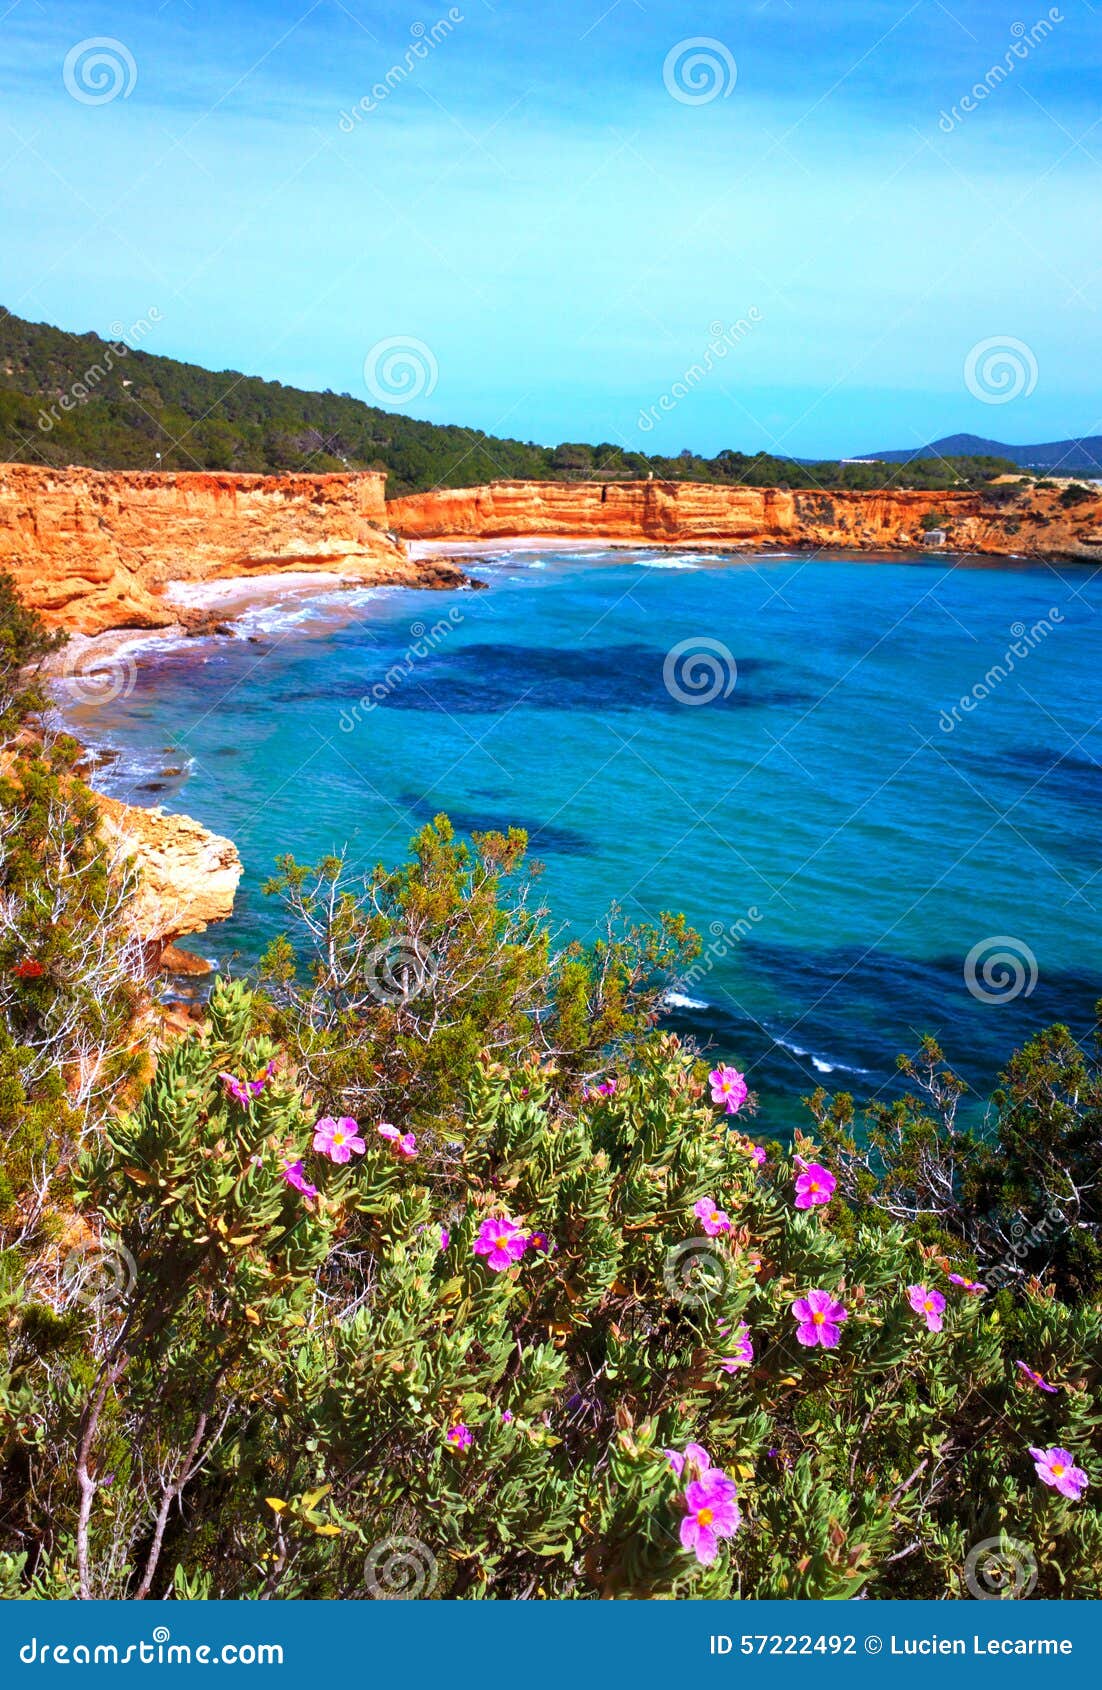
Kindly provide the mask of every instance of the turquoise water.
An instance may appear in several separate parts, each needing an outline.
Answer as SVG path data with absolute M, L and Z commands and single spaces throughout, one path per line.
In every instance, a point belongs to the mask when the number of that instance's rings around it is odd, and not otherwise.
M 720 559 L 691 553 L 513 551 L 471 563 L 490 591 L 447 594 L 359 590 L 250 614 L 237 638 L 187 643 L 140 666 L 132 693 L 109 707 L 70 712 L 83 735 L 125 753 L 101 783 L 123 796 L 185 810 L 236 840 L 247 868 L 235 920 L 200 941 L 210 954 L 251 961 L 279 926 L 279 910 L 258 890 L 279 851 L 309 860 L 336 847 L 359 866 L 401 860 L 414 829 L 442 809 L 463 829 L 524 825 L 546 870 L 541 890 L 571 934 L 590 935 L 613 899 L 632 921 L 682 909 L 706 939 L 705 958 L 671 1003 L 673 1024 L 744 1067 L 761 1099 L 763 1130 L 783 1133 L 803 1117 L 799 1102 L 818 1082 L 866 1097 L 892 1093 L 895 1055 L 933 1031 L 967 1079 L 984 1089 L 1014 1045 L 1036 1027 L 1061 1018 L 1085 1034 L 1102 987 L 1102 895 L 1096 826 L 1102 777 L 1102 640 L 1090 572 L 1069 564 L 972 567 L 942 556 Z M 1022 968 L 1004 985 L 976 976 L 986 1002 L 965 981 L 968 953 L 992 938 L 1011 939 Z M 695 670 L 711 703 L 681 702 L 685 668 L 666 663 L 671 647 L 704 639 L 715 671 Z M 950 707 L 979 684 L 989 694 L 953 720 Z

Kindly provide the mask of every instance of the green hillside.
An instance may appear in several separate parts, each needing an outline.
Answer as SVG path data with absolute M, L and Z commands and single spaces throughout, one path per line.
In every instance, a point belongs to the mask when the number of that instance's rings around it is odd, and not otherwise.
M 329 471 L 372 468 L 388 471 L 391 495 L 441 486 L 470 486 L 501 478 L 576 479 L 600 476 L 695 480 L 770 486 L 920 486 L 933 489 L 976 484 L 1015 467 L 999 458 L 930 459 L 900 464 L 807 464 L 763 454 L 724 451 L 709 460 L 686 451 L 675 457 L 649 456 L 610 444 L 564 443 L 554 447 L 491 436 L 469 428 L 434 424 L 366 404 L 346 394 L 306 391 L 235 372 L 215 372 L 86 334 L 78 335 L 2 313 L 0 317 L 0 460 L 107 468 L 152 468 L 254 472 Z

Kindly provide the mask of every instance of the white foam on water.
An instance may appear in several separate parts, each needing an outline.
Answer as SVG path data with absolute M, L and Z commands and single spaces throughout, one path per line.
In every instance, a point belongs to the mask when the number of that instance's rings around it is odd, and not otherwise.
M 710 1007 L 706 1000 L 700 1000 L 674 990 L 669 990 L 663 996 L 662 1002 L 666 1007 L 683 1009 L 702 1010 Z
M 829 1061 L 825 1058 L 816 1055 L 811 1051 L 775 1034 L 771 1034 L 775 1044 L 798 1058 L 808 1058 L 817 1072 L 824 1074 L 839 1072 L 858 1074 L 868 1074 L 868 1069 L 838 1061 Z

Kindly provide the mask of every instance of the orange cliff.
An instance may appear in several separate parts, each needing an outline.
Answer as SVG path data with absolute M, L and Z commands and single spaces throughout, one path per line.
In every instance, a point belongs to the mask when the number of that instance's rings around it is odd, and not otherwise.
M 1059 502 L 1059 489 L 1001 488 L 1005 501 L 976 492 L 789 490 L 684 482 L 556 482 L 504 480 L 468 489 L 444 489 L 388 501 L 388 522 L 403 538 L 452 541 L 533 537 L 632 542 L 640 544 L 906 549 L 924 544 L 923 518 L 938 517 L 950 549 L 977 553 L 1075 556 L 1102 560 L 1102 497 L 1095 496 L 1066 510 Z
M 375 473 L 269 476 L 222 473 L 118 472 L 0 464 L 0 571 L 10 572 L 23 599 L 50 625 L 90 635 L 122 627 L 162 627 L 179 620 L 182 612 L 163 596 L 169 582 L 199 582 L 289 571 L 334 571 L 372 583 L 455 586 L 463 581 L 460 572 L 443 565 L 429 570 L 410 563 L 403 545 L 388 530 L 384 475 Z

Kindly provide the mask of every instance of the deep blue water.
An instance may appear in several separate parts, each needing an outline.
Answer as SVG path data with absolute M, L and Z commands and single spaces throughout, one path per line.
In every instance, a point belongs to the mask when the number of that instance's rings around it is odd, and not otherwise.
M 307 860 L 343 847 L 355 865 L 400 861 L 415 828 L 442 809 L 463 829 L 523 825 L 546 868 L 541 891 L 571 933 L 589 934 L 614 899 L 631 921 L 682 909 L 706 939 L 706 954 L 671 1012 L 676 1025 L 745 1068 L 762 1101 L 761 1129 L 783 1133 L 803 1117 L 799 1100 L 819 1082 L 867 1096 L 891 1094 L 895 1057 L 928 1031 L 939 1035 L 958 1070 L 982 1092 L 1020 1039 L 1056 1018 L 1085 1035 L 1102 988 L 1102 895 L 1097 822 L 1102 781 L 1102 588 L 1076 565 L 957 566 L 946 556 L 717 559 L 690 553 L 518 553 L 472 562 L 491 590 L 479 593 L 353 592 L 249 617 L 253 637 L 187 643 L 140 668 L 132 694 L 107 708 L 70 712 L 85 738 L 122 747 L 126 756 L 103 783 L 122 795 L 185 810 L 236 839 L 247 869 L 235 920 L 198 942 L 212 955 L 252 960 L 280 925 L 278 909 L 258 891 L 279 851 Z M 1030 989 L 979 1002 L 963 977 L 972 947 L 999 935 L 1014 940 Z M 709 704 L 682 703 L 662 679 L 671 647 L 704 638 L 731 652 L 713 651 L 721 690 Z M 1001 664 L 972 713 L 943 714 Z M 428 654 L 397 673 L 418 632 L 436 626 Z M 187 758 L 187 779 L 162 774 Z M 1004 661 L 1017 635 L 1027 655 Z M 377 687 L 374 709 L 353 708 Z

